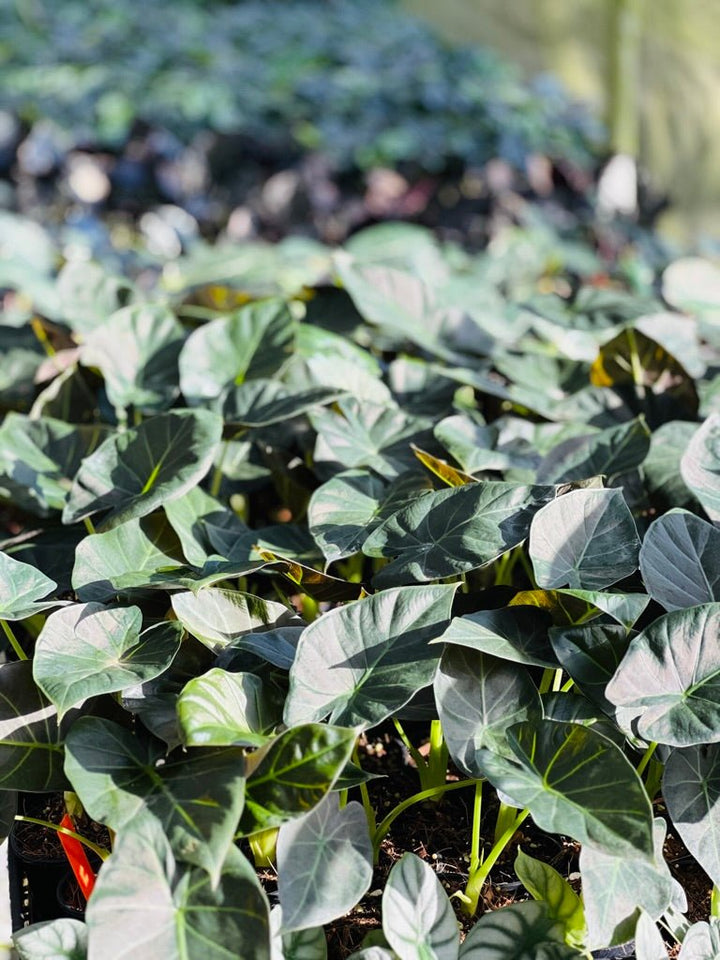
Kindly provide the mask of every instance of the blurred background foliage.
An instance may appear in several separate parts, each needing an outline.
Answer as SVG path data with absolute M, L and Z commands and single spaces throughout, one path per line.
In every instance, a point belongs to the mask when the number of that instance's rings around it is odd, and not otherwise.
M 551 70 L 572 93 L 593 105 L 601 116 L 612 120 L 618 38 L 613 27 L 624 7 L 626 12 L 625 29 L 637 31 L 629 70 L 633 76 L 632 103 L 637 126 L 629 142 L 656 189 L 670 196 L 673 208 L 665 215 L 666 228 L 683 236 L 702 229 L 718 234 L 720 222 L 720 0 L 586 0 L 442 0 L 403 0 L 407 9 L 427 19 L 448 39 L 486 44 L 519 64 L 531 74 Z M 627 132 L 619 147 L 627 147 Z

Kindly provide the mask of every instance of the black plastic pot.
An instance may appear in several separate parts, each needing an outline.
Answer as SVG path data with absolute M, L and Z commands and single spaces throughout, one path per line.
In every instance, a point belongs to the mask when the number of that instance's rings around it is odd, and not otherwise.
M 28 824 L 17 822 L 10 833 L 8 847 L 8 863 L 11 917 L 13 932 L 33 923 L 68 916 L 57 900 L 57 886 L 67 873 L 68 863 L 63 853 L 53 856 L 38 853 L 32 844 L 23 839 L 23 834 L 28 835 Z M 19 797 L 19 813 L 30 816 L 38 816 L 38 810 L 50 795 L 25 794 Z

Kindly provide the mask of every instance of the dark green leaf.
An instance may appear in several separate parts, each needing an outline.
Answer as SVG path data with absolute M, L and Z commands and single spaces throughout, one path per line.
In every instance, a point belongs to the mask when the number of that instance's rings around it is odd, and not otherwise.
M 111 511 L 102 519 L 105 530 L 128 520 L 147 515 L 167 501 L 180 497 L 198 483 L 210 469 L 221 437 L 222 421 L 219 416 L 208 411 L 179 410 L 149 419 L 136 428 L 111 436 L 90 456 L 84 460 L 74 480 L 71 492 L 63 513 L 63 523 L 72 523 L 101 511 Z

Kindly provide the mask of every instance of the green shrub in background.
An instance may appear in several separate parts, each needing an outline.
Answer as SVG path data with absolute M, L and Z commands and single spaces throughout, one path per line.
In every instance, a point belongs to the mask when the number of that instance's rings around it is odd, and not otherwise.
M 487 49 L 446 46 L 430 28 L 383 0 L 323 3 L 302 0 L 289 5 L 264 1 L 203 6 L 187 2 L 112 3 L 107 0 L 68 0 L 60 5 L 38 0 L 0 6 L 0 60 L 4 80 L 3 105 L 29 124 L 45 116 L 74 137 L 112 145 L 124 141 L 136 119 L 167 128 L 187 140 L 201 128 L 245 134 L 271 151 L 321 148 L 341 169 L 411 161 L 428 170 L 440 169 L 453 160 L 476 164 L 499 156 L 519 166 L 534 151 L 587 164 L 600 137 L 596 123 L 549 81 L 528 87 L 515 69 Z

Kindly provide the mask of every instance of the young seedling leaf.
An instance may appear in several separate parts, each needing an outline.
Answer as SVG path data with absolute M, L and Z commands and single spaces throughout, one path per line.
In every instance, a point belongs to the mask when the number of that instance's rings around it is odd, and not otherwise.
M 390 871 L 382 898 L 383 930 L 389 944 L 401 960 L 457 960 L 459 945 L 459 933 L 455 915 L 444 889 L 431 867 L 413 854 L 406 852 Z
M 290 685 L 283 718 L 288 725 L 320 720 L 329 715 L 331 723 L 373 726 L 389 716 L 410 700 L 417 690 L 431 684 L 441 650 L 428 644 L 441 634 L 450 617 L 451 605 L 458 585 L 446 585 L 401 587 L 385 591 L 332 610 L 307 627 L 300 639 L 290 674 Z
M 278 890 L 283 913 L 282 932 L 306 929 L 325 924 L 346 914 L 359 902 L 370 886 L 373 874 L 373 855 L 366 814 L 361 804 L 352 801 L 340 810 L 337 793 L 330 793 L 315 808 L 303 817 L 283 824 L 280 829 L 277 842 Z

